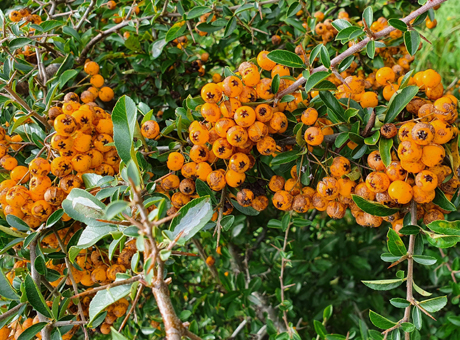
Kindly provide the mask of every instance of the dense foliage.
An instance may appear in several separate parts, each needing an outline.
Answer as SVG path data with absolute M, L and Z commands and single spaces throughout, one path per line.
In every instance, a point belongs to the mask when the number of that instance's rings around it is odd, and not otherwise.
M 459 209 L 458 87 L 457 70 L 446 70 L 425 54 L 431 50 L 430 30 L 435 30 L 446 0 L 377 2 L 355 1 L 205 1 L 7 0 L 0 3 L 1 40 L 0 66 L 0 245 L 0 340 L 7 339 L 229 339 L 460 339 L 458 242 L 460 238 Z M 431 65 L 417 64 L 420 50 Z

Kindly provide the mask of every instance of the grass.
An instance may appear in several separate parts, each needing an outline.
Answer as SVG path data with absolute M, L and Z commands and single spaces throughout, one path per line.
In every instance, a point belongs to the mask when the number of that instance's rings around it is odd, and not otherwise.
M 431 30 L 425 28 L 423 31 L 424 36 L 432 43 L 431 45 L 424 41 L 422 49 L 416 54 L 415 62 L 417 71 L 431 68 L 437 71 L 441 75 L 445 87 L 447 87 L 451 82 L 460 77 L 460 12 L 458 8 L 459 3 L 455 0 L 451 0 L 441 5 L 441 8 L 435 12 L 438 23 L 436 28 Z

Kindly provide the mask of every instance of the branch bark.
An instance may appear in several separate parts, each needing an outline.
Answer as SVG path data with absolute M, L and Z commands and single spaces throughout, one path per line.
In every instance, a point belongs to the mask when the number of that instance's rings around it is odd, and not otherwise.
M 347 57 L 359 52 L 364 48 L 371 39 L 368 37 L 361 41 L 351 47 L 331 60 L 331 68 L 334 68 L 336 66 Z M 407 24 L 418 16 L 424 13 L 430 9 L 448 0 L 430 0 L 424 5 L 407 16 L 401 20 Z M 289 94 L 295 91 L 299 86 L 303 85 L 306 81 L 305 77 L 301 77 L 287 88 L 277 94 L 276 98 L 278 99 L 283 97 L 284 95 Z M 379 32 L 374 34 L 374 38 L 375 40 L 386 36 L 393 31 L 397 29 L 389 25 L 388 27 Z M 327 71 L 326 67 L 320 66 L 311 70 L 310 74 L 312 74 L 321 71 Z
M 415 245 L 415 235 L 410 235 L 408 249 L 407 254 L 408 262 L 407 275 L 407 279 L 406 300 L 411 303 L 405 310 L 404 316 L 405 322 L 409 322 L 410 318 L 411 308 L 413 301 L 414 303 L 413 290 L 413 274 L 414 262 L 413 257 Z M 411 214 L 411 225 L 417 225 L 417 203 L 412 199 L 410 212 Z M 405 333 L 405 340 L 410 340 L 410 333 Z

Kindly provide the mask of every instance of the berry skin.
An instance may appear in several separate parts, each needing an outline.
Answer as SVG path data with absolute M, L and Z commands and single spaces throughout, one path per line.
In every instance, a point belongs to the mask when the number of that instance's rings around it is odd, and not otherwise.
M 411 134 L 413 127 L 417 124 L 413 122 L 409 122 L 407 123 L 402 125 L 399 130 L 398 135 L 399 138 L 401 142 L 403 141 L 412 140 L 412 138 Z
M 293 200 L 292 209 L 296 212 L 300 214 L 302 213 L 306 213 L 308 211 L 311 204 L 311 200 L 309 196 L 302 194 L 296 195 Z
M 371 201 L 375 199 L 375 193 L 369 189 L 366 183 L 365 182 L 361 182 L 355 187 L 354 194 L 363 198 Z
M 268 135 L 268 126 L 263 123 L 259 121 L 257 121 L 249 127 L 247 131 L 249 139 L 253 142 L 257 142 L 259 141 L 263 138 Z
M 11 181 L 12 179 L 15 183 L 19 183 L 17 182 L 22 181 L 18 184 L 23 184 L 29 181 L 30 177 L 30 174 L 28 174 L 29 169 L 27 167 L 23 166 L 17 166 L 11 171 L 10 175 Z
M 334 178 L 335 177 L 339 178 L 347 174 L 351 171 L 351 166 L 350 162 L 347 158 L 340 156 L 334 158 L 332 163 L 330 167 L 331 174 Z
M 248 156 L 246 154 L 242 153 L 237 153 L 233 155 L 232 155 L 229 161 L 229 166 L 228 166 L 231 170 L 236 172 L 238 173 L 242 173 L 246 172 L 249 168 L 250 164 L 250 160 Z
M 308 125 L 314 125 L 318 117 L 318 113 L 316 109 L 312 108 L 308 108 L 302 113 L 301 120 L 303 124 Z
M 51 163 L 50 170 L 53 175 L 57 177 L 63 177 L 69 175 L 72 171 L 73 170 L 71 161 L 68 158 L 64 157 L 56 157 Z
M 38 218 L 42 221 L 46 221 L 46 220 L 51 214 L 53 210 L 50 204 L 44 200 L 40 200 L 36 202 L 32 205 L 31 211 L 32 215 Z
M 273 175 L 275 176 L 272 176 L 269 182 L 269 189 L 274 192 L 279 192 L 277 191 L 283 190 L 285 183 L 285 179 L 281 176 L 277 175 Z
M 369 190 L 376 193 L 380 193 L 385 192 L 388 188 L 390 184 L 390 180 L 386 174 L 382 172 L 371 172 L 366 178 L 366 184 Z
M 385 138 L 390 139 L 397 135 L 398 131 L 398 130 L 394 124 L 390 123 L 385 123 L 380 129 L 381 135 Z
M 179 209 L 185 205 L 190 201 L 190 196 L 187 195 L 182 193 L 183 192 L 175 192 L 171 198 L 171 204 L 175 207 Z
M 242 81 L 237 77 L 235 76 L 229 76 L 224 79 L 223 84 L 223 92 L 226 96 L 234 98 L 241 94 L 243 87 Z
M 431 191 L 435 190 L 438 184 L 438 178 L 436 174 L 431 171 L 427 170 L 425 170 L 418 173 L 415 179 L 416 185 L 421 189 L 425 191 Z
M 384 165 L 379 152 L 378 151 L 374 151 L 370 153 L 367 159 L 368 166 L 377 171 L 384 171 L 385 169 L 385 165 Z
M 78 171 L 76 172 L 82 173 L 88 170 L 91 166 L 91 157 L 87 155 L 82 154 L 78 154 L 72 158 L 71 162 L 73 170 Z
M 304 138 L 307 143 L 308 144 L 314 146 L 320 145 L 323 141 L 324 140 L 324 136 L 322 132 L 319 128 L 315 127 L 309 127 L 305 132 Z
M 293 201 L 293 197 L 289 192 L 282 190 L 281 191 L 277 191 L 274 195 L 272 201 L 275 208 L 280 209 L 278 210 L 286 211 L 290 209 L 292 205 Z
M 176 189 L 179 188 L 180 184 L 180 180 L 178 176 L 171 174 L 161 180 L 161 187 L 166 191 L 171 191 Z
M 242 106 L 236 110 L 234 117 L 235 123 L 242 127 L 246 128 L 255 123 L 256 117 L 255 111 L 250 107 L 248 106 Z
M 390 196 L 396 203 L 401 204 L 406 204 L 410 202 L 413 196 L 413 191 L 411 186 L 407 183 L 400 180 L 399 180 L 392 182 L 389 187 L 388 192 Z
M 434 190 L 428 191 L 422 190 L 419 186 L 415 186 L 411 189 L 413 189 L 413 197 L 414 201 L 420 204 L 425 204 L 431 202 L 435 197 L 435 192 Z
M 326 211 L 328 202 L 325 198 L 318 193 L 315 193 L 312 197 L 312 203 L 313 207 L 319 211 Z
M 234 188 L 238 187 L 242 184 L 243 184 L 246 178 L 246 177 L 245 173 L 241 173 L 234 171 L 230 169 L 226 172 L 225 177 L 226 182 L 230 187 L 234 187 Z
M 80 178 L 74 175 L 68 175 L 60 179 L 60 187 L 64 192 L 68 194 L 70 193 L 72 189 L 81 187 L 83 183 L 80 179 Z
M 452 139 L 454 131 L 452 126 L 447 124 L 441 120 L 435 120 L 431 122 L 431 124 L 434 129 L 434 134 L 433 143 L 438 144 L 444 144 L 448 142 Z
M 221 100 L 222 96 L 222 92 L 218 85 L 212 83 L 208 83 L 202 88 L 201 93 L 202 99 L 207 103 L 216 104 Z
M 99 72 L 100 67 L 99 66 L 96 62 L 92 61 L 85 63 L 84 68 L 84 70 L 87 74 L 92 76 L 98 74 Z
M 256 115 L 256 119 L 261 122 L 264 123 L 268 122 L 272 119 L 273 115 L 273 110 L 269 105 L 265 104 L 261 104 L 257 106 L 255 110 Z
M 268 207 L 269 201 L 267 197 L 265 196 L 258 196 L 254 198 L 251 207 L 258 211 L 262 211 L 266 209 Z
M 424 85 L 428 88 L 433 88 L 441 84 L 441 76 L 435 71 L 431 69 L 427 69 L 429 70 L 424 71 L 422 76 L 422 80 L 423 84 Z
M 425 165 L 429 167 L 433 167 L 441 163 L 443 160 L 445 156 L 445 150 L 442 146 L 432 143 L 423 147 L 421 160 Z
M 90 78 L 90 82 L 94 87 L 99 88 L 103 87 L 104 83 L 104 78 L 100 75 L 99 74 L 95 74 Z
M 431 124 L 422 122 L 418 122 L 413 128 L 411 132 L 412 138 L 417 144 L 422 145 L 427 145 L 431 143 L 434 138 L 435 129 L 434 128 Z
M 362 107 L 365 108 L 372 107 L 377 107 L 375 106 L 379 105 L 379 101 L 375 92 L 364 92 L 361 98 L 360 102 Z
M 168 169 L 169 169 L 173 171 L 177 171 L 181 169 L 184 163 L 184 157 L 181 153 L 177 152 L 173 152 L 168 155 L 167 165 Z
M 187 195 L 191 195 L 195 192 L 195 188 L 196 188 L 194 180 L 193 180 L 189 178 L 186 178 L 182 180 L 180 184 L 179 189 L 182 193 Z
M 106 134 L 100 134 L 96 136 L 93 143 L 96 149 L 101 152 L 104 153 L 110 151 L 113 147 L 111 146 L 106 145 L 112 143 L 113 143 L 113 139 L 110 135 Z
M 214 103 L 205 103 L 201 108 L 201 114 L 206 121 L 214 123 L 218 121 L 221 116 L 221 110 L 220 112 L 219 106 Z
M 47 176 L 49 173 L 51 169 L 50 163 L 45 159 L 40 157 L 32 160 L 29 165 L 29 169 L 30 173 L 34 176 L 39 177 Z
M 112 100 L 114 97 L 114 91 L 109 87 L 102 87 L 99 91 L 98 96 L 99 94 L 99 99 L 104 102 L 108 102 Z
M 393 95 L 399 90 L 399 86 L 396 84 L 389 84 L 385 86 L 382 93 L 385 100 L 390 101 Z
M 267 56 L 269 52 L 270 51 L 262 51 L 258 54 L 257 58 L 257 62 L 260 67 L 264 70 L 267 71 L 271 71 L 276 65 L 276 63 L 270 60 Z
M 44 195 L 44 197 L 45 201 L 54 206 L 60 206 L 63 200 L 65 199 L 66 195 L 63 190 L 57 187 L 52 187 L 48 188 Z
M 247 189 L 243 189 L 237 193 L 237 201 L 240 205 L 244 207 L 248 207 L 251 206 L 254 198 L 254 194 L 251 190 Z
M 195 172 L 196 176 L 201 180 L 206 182 L 208 174 L 212 172 L 212 169 L 208 162 L 202 162 L 197 164 L 196 163 Z
M 384 68 L 379 69 L 376 74 L 376 80 L 380 85 L 385 86 L 389 83 L 393 83 L 395 80 L 396 76 L 394 72 L 391 68 L 387 67 L 382 67 Z
M 266 136 L 261 140 L 257 143 L 257 150 L 263 155 L 271 155 L 276 149 L 276 144 L 275 140 L 271 137 L 270 136 Z
M 12 170 L 18 165 L 18 161 L 13 157 L 9 155 L 6 155 L 1 158 L 0 159 L 0 166 L 7 170 L 11 171 Z
M 71 135 L 78 130 L 78 126 L 76 121 L 71 115 L 67 114 L 62 114 L 57 117 L 54 122 L 54 127 L 56 131 L 59 135 L 65 136 L 69 136 Z
M 216 157 L 223 159 L 228 159 L 232 156 L 233 152 L 233 146 L 229 143 L 227 139 L 223 138 L 221 138 L 214 142 L 213 145 L 212 150 Z
M 247 131 L 247 130 L 240 126 L 232 126 L 227 132 L 227 134 L 226 139 L 229 144 L 236 147 L 243 147 L 247 142 L 249 137 Z M 213 145 L 213 149 L 214 151 L 214 147 Z
M 339 187 L 336 179 L 332 177 L 324 177 L 317 185 L 317 192 L 327 200 L 332 200 L 336 198 L 337 198 L 339 191 Z

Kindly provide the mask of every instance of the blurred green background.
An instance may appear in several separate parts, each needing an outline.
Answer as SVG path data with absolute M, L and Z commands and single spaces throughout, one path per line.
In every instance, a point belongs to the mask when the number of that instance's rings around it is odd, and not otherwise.
M 453 81 L 460 76 L 460 59 L 458 56 L 458 50 L 460 50 L 460 12 L 459 8 L 460 2 L 457 0 L 449 0 L 441 5 L 440 9 L 436 11 L 437 27 L 431 30 L 424 30 L 424 35 L 432 44 L 423 41 L 423 49 L 417 53 L 415 61 L 417 71 L 431 68 L 440 73 L 446 87 Z

